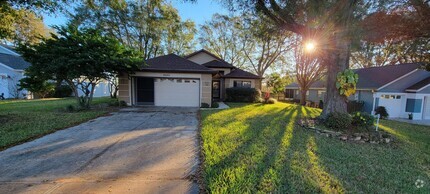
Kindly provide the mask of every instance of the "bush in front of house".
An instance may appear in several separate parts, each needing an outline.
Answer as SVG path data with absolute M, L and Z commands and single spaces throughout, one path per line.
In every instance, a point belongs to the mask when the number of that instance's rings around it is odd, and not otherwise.
M 371 128 L 374 124 L 375 120 L 374 116 L 368 113 L 364 112 L 356 112 L 351 115 L 352 117 L 352 125 L 358 127 L 363 127 L 367 129 Z
M 212 102 L 211 108 L 218 108 L 219 107 L 219 103 L 217 102 Z
M 254 88 L 246 88 L 235 87 L 231 88 L 227 88 L 226 91 L 226 97 L 227 95 L 226 101 L 233 102 L 258 102 L 261 97 L 261 91 Z
M 207 103 L 201 103 L 201 108 L 210 108 L 209 104 Z
M 272 98 L 267 98 L 269 99 L 265 99 L 263 103 L 268 104 L 274 104 L 278 101 L 276 99 Z
M 72 96 L 73 91 L 72 90 L 70 87 L 71 86 L 65 85 L 60 85 L 56 87 L 54 92 L 53 97 L 57 98 L 61 98 L 68 97 Z
M 383 106 L 378 106 L 375 110 L 375 115 L 378 115 L 379 114 L 381 119 L 385 119 L 388 118 L 389 115 L 385 107 Z
M 351 126 L 352 122 L 352 118 L 348 113 L 344 113 L 334 112 L 329 114 L 328 114 L 326 118 L 324 120 L 324 125 L 332 129 L 339 130 L 346 130 Z

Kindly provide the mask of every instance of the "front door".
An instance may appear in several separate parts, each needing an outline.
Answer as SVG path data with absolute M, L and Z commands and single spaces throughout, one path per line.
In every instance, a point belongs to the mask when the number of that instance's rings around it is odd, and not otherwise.
M 137 77 L 136 80 L 136 101 L 138 105 L 153 105 L 154 103 L 154 78 L 141 77 Z
M 215 99 L 220 99 L 220 81 L 218 80 L 214 80 L 212 83 L 212 98 Z

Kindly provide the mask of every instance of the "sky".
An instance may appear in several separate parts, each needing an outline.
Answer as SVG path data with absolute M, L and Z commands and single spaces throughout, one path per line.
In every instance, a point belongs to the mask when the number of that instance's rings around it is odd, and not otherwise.
M 184 2 L 184 0 L 171 0 L 172 5 L 177 9 L 183 21 L 184 20 L 189 19 L 195 22 L 197 27 L 205 22 L 211 18 L 213 14 L 217 13 L 224 14 L 228 14 L 228 10 L 224 7 L 218 2 L 213 0 L 198 0 L 194 3 L 188 2 Z M 44 15 L 44 23 L 49 26 L 54 25 L 61 25 L 66 24 L 67 20 L 64 16 L 58 15 L 57 16 L 51 15 Z

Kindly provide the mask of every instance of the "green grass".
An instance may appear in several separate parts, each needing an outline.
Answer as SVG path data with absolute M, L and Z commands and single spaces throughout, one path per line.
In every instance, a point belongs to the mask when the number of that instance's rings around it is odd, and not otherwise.
M 107 113 L 107 110 L 97 109 L 86 111 L 82 111 L 69 113 L 64 110 L 67 105 L 75 105 L 76 101 L 75 98 L 68 98 L 64 99 L 54 99 L 32 100 L 8 100 L 0 101 L 0 150 L 41 136 L 47 134 L 51 133 L 59 129 L 72 126 L 77 124 L 97 117 Z M 94 98 L 93 104 L 107 103 L 112 99 L 103 97 L 104 98 Z
M 202 135 L 204 160 L 203 165 L 203 178 L 207 191 L 211 193 L 348 193 L 430 193 L 430 128 L 426 126 L 421 126 L 391 121 L 381 121 L 381 128 L 395 135 L 398 142 L 390 145 L 385 144 L 381 145 L 350 143 L 319 135 L 295 125 L 295 120 L 301 116 L 316 116 L 320 115 L 320 110 L 283 103 L 278 103 L 273 105 L 247 104 L 230 104 L 232 108 L 224 110 L 214 110 L 202 111 Z M 424 187 L 419 189 L 415 187 L 415 182 L 418 178 L 425 182 Z

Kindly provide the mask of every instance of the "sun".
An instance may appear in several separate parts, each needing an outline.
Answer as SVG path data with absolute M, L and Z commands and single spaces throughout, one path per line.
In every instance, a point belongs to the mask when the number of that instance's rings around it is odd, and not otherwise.
M 309 41 L 305 43 L 305 50 L 309 52 L 313 52 L 316 48 L 316 44 L 312 41 Z

